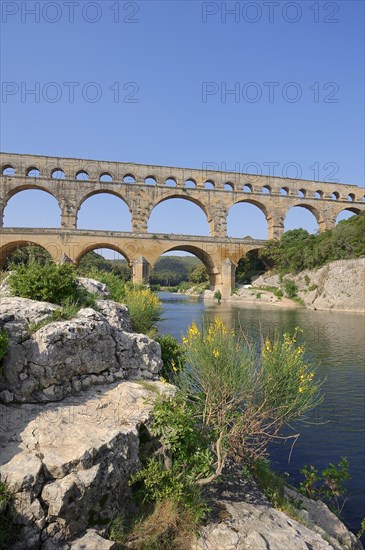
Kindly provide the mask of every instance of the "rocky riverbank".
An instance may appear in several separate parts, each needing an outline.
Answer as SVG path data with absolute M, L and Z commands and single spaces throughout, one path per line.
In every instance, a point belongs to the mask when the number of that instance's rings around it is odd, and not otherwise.
M 133 512 L 128 479 L 140 466 L 140 448 L 155 400 L 159 395 L 172 393 L 175 388 L 158 380 L 161 363 L 161 347 L 147 336 L 131 332 L 128 308 L 107 299 L 96 301 L 96 308 L 81 309 L 73 319 L 54 321 L 52 315 L 57 307 L 53 304 L 3 295 L 0 301 L 0 330 L 5 330 L 9 338 L 8 350 L 3 360 L 0 381 L 1 397 L 0 478 L 12 495 L 15 514 L 13 527 L 20 539 L 12 545 L 13 550 L 82 550 L 100 550 L 119 547 L 107 538 L 107 526 L 114 516 Z M 237 469 L 225 472 L 219 485 L 212 485 L 210 490 L 213 513 L 191 546 L 191 550 L 270 549 L 358 550 L 362 546 L 324 504 L 302 501 L 296 520 L 274 509 L 252 481 L 245 480 Z
M 242 303 L 289 308 L 305 307 L 315 310 L 346 311 L 356 313 L 365 313 L 365 259 L 342 260 L 332 262 L 316 270 L 306 270 L 297 275 L 288 274 L 283 277 L 268 272 L 255 279 L 250 287 L 239 286 L 227 301 L 238 304 Z M 295 284 L 297 301 L 286 297 L 285 283 L 291 281 Z M 214 300 L 214 292 L 207 290 L 202 293 L 203 300 Z M 269 288 L 282 291 L 282 298 Z

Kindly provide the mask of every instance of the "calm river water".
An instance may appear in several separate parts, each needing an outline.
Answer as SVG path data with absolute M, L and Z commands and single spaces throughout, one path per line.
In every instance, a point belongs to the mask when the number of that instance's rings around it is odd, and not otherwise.
M 347 483 L 348 499 L 343 510 L 343 516 L 350 529 L 356 532 L 365 513 L 365 323 L 365 316 L 357 314 L 314 311 L 303 309 L 288 310 L 265 306 L 204 303 L 188 296 L 160 292 L 159 296 L 164 306 L 164 319 L 159 324 L 159 333 L 170 333 L 179 340 L 193 320 L 200 326 L 204 318 L 208 320 L 218 315 L 230 326 L 240 326 L 248 336 L 260 345 L 261 337 L 292 331 L 297 325 L 303 329 L 303 339 L 306 343 L 307 357 L 313 363 L 319 365 L 318 371 L 320 376 L 326 378 L 323 388 L 325 395 L 324 401 L 312 414 L 311 420 L 313 424 L 300 426 L 301 436 L 295 445 L 289 461 L 290 446 L 276 446 L 271 453 L 272 467 L 278 471 L 289 473 L 289 480 L 295 485 L 299 484 L 301 477 L 298 471 L 304 465 L 312 464 L 321 471 L 330 462 L 337 463 L 343 455 L 349 459 L 352 479 Z

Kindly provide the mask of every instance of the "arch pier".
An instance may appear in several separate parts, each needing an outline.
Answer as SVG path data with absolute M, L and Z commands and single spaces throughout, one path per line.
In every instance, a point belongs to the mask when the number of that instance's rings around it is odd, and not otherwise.
M 195 254 L 204 264 L 209 275 L 212 289 L 219 289 L 224 297 L 229 296 L 234 285 L 234 274 L 238 260 L 250 250 L 260 248 L 265 241 L 248 238 L 240 239 L 227 237 L 227 218 L 232 207 L 239 203 L 248 203 L 258 208 L 266 218 L 268 239 L 278 239 L 283 234 L 286 215 L 292 207 L 300 206 L 310 211 L 316 219 L 319 231 L 333 228 L 340 213 L 345 210 L 358 214 L 365 209 L 364 190 L 356 185 L 313 181 L 206 170 L 81 159 L 0 153 L 0 263 L 4 261 L 14 248 L 31 243 L 46 247 L 54 261 L 71 261 L 77 264 L 86 252 L 94 248 L 113 248 L 127 258 L 135 282 L 147 281 L 150 270 L 161 254 L 171 250 L 183 250 Z M 4 213 L 9 202 L 17 194 L 30 189 L 40 190 L 54 196 L 60 208 L 59 229 L 24 229 L 3 227 Z M 178 198 L 192 202 L 201 209 L 209 225 L 210 237 L 148 234 L 148 223 L 153 209 L 162 202 Z M 130 212 L 130 232 L 77 230 L 78 212 L 86 199 L 101 193 L 108 193 L 120 199 Z

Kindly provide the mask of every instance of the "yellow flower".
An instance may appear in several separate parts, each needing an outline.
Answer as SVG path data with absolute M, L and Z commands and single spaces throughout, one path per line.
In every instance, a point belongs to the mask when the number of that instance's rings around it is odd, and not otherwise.
M 160 380 L 163 384 L 167 384 L 167 382 L 165 378 L 161 376 L 160 379 Z
M 220 354 L 218 349 L 214 349 L 213 352 L 213 356 L 216 358 L 218 358 Z
M 301 393 L 305 390 L 304 389 L 303 387 L 299 387 L 299 393 Z

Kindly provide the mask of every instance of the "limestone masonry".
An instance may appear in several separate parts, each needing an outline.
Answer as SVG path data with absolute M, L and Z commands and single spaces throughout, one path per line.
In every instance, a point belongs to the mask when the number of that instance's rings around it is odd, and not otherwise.
M 183 250 L 195 254 L 204 264 L 209 275 L 212 289 L 221 291 L 224 298 L 230 296 L 234 283 L 234 274 L 237 263 L 248 251 L 260 248 L 265 241 L 250 239 L 227 238 L 227 217 L 230 209 L 235 203 L 246 202 L 256 205 L 263 213 L 268 221 L 268 238 L 278 238 L 282 235 L 287 211 L 294 206 L 300 206 L 310 211 L 315 216 L 320 231 L 334 227 L 337 216 L 343 209 L 358 213 L 365 210 L 363 189 L 354 185 L 322 182 L 226 172 L 114 162 L 2 153 L 0 157 L 1 163 L 0 188 L 0 226 L 2 226 L 4 210 L 11 197 L 22 190 L 39 189 L 48 192 L 57 200 L 61 210 L 60 229 L 32 229 L 0 228 L 0 265 L 16 247 L 29 243 L 39 245 L 47 249 L 54 261 L 71 261 L 77 264 L 86 252 L 98 248 L 111 248 L 121 253 L 127 260 L 132 270 L 134 282 L 147 281 L 150 269 L 162 253 L 172 250 Z M 169 198 L 183 198 L 196 204 L 204 211 L 210 226 L 210 237 L 195 237 L 179 235 L 152 235 L 147 232 L 149 218 L 154 207 Z M 131 213 L 132 223 L 131 232 L 87 231 L 77 229 L 77 214 L 83 202 L 91 196 L 99 193 L 110 193 L 118 197 L 126 203 Z

